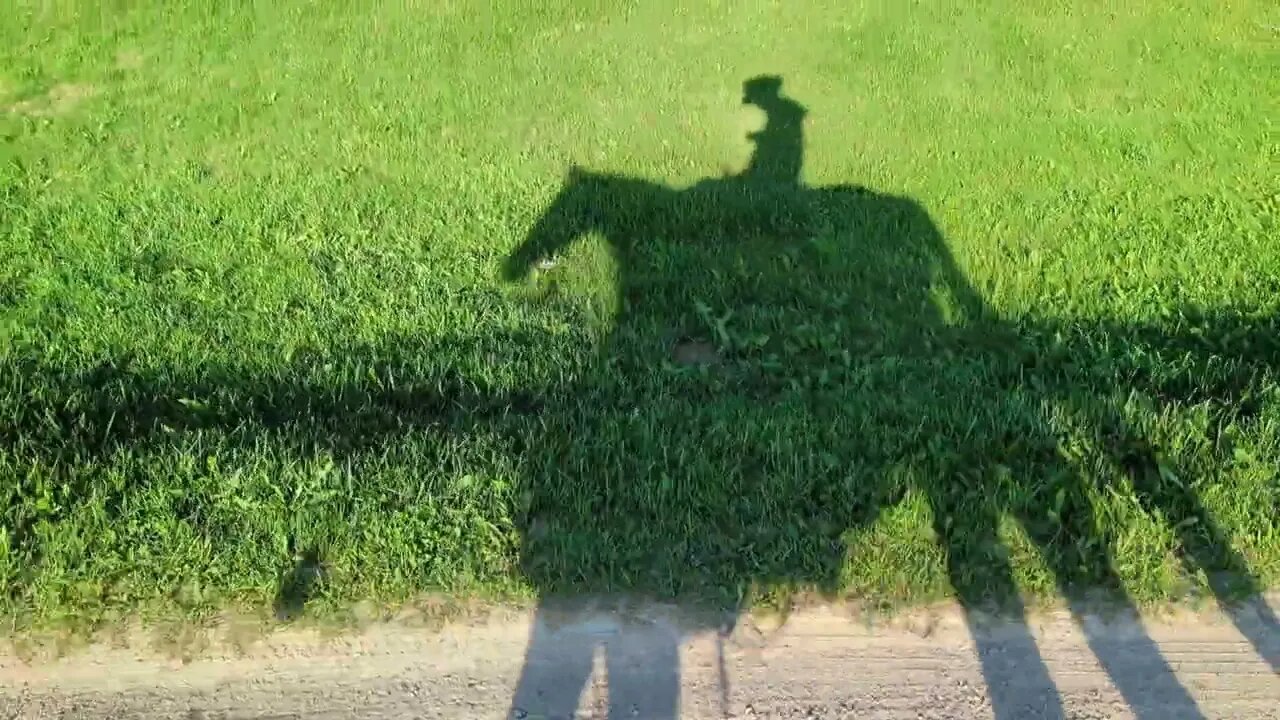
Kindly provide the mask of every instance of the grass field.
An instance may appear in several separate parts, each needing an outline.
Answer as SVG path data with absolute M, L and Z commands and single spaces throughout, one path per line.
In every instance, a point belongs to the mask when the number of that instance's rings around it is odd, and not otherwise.
M 1226 598 L 1280 581 L 1280 233 L 1271 99 L 1280 95 L 1275 8 L 1265 2 L 1192 0 L 1119 9 L 1086 2 L 559 2 L 316 3 L 280 2 L 215 11 L 160 4 L 9 1 L 0 29 L 0 610 L 17 626 L 91 625 L 144 607 L 193 617 L 238 602 L 332 616 L 360 600 L 394 603 L 429 593 L 488 598 L 589 590 L 750 604 L 811 590 L 892 605 L 957 595 L 970 604 L 1120 587 L 1139 604 L 1210 592 Z M 744 80 L 780 75 L 780 95 L 743 105 Z M 780 171 L 803 154 L 802 185 Z M 774 175 L 748 170 L 772 152 Z

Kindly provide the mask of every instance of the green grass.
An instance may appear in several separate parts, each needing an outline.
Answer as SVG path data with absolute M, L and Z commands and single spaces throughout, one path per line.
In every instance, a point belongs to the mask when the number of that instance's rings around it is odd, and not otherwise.
M 747 3 L 502 3 L 268 3 L 236 10 L 179 10 L 175 4 L 19 2 L 0 21 L 0 606 L 17 626 L 97 622 L 147 606 L 196 615 L 236 602 L 329 614 L 362 599 L 395 602 L 426 592 L 475 597 L 590 590 L 746 602 L 806 589 L 890 604 L 956 595 L 969 602 L 1120 586 L 1140 604 L 1211 591 L 1226 596 L 1280 581 L 1280 237 L 1270 99 L 1280 94 L 1274 9 L 1262 2 L 1189 1 L 1114 11 L 1085 2 Z M 804 186 L 704 181 L 746 167 L 761 114 L 741 104 L 742 81 L 764 73 L 784 76 L 783 93 L 806 106 Z

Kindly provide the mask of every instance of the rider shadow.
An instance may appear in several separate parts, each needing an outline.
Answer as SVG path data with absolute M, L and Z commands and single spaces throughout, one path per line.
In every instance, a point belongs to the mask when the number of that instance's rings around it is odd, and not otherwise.
M 567 589 L 709 595 L 733 610 L 756 588 L 835 588 L 849 551 L 841 538 L 912 489 L 928 498 L 955 592 L 968 613 L 996 718 L 1065 717 L 1064 707 L 1026 622 L 1007 552 L 995 533 L 1002 515 L 1014 516 L 1042 552 L 1095 654 L 1138 717 L 1202 717 L 1154 642 L 1140 631 L 1119 644 L 1083 621 L 1092 607 L 1077 590 L 1083 587 L 1107 590 L 1123 614 L 1133 614 L 1080 473 L 1045 416 L 1044 404 L 1072 405 L 1081 388 L 1043 361 L 1029 338 L 1054 336 L 1054 322 L 1030 329 L 998 319 L 956 265 L 928 213 L 913 201 L 851 186 L 811 188 L 800 183 L 805 109 L 780 93 L 781 79 L 761 76 L 744 84 L 744 100 L 767 114 L 745 172 L 677 190 L 646 180 L 572 169 L 559 194 L 506 262 L 505 275 L 515 281 L 536 273 L 554 289 L 561 256 L 577 238 L 596 233 L 607 241 L 617 267 L 617 315 L 594 367 L 548 402 L 581 433 L 548 432 L 524 459 L 528 481 L 523 556 L 525 573 L 546 598 Z M 516 715 L 570 717 L 592 677 L 593 657 L 603 650 L 609 687 L 644 687 L 640 704 L 610 703 L 610 717 L 674 717 L 679 704 L 679 634 L 668 634 L 651 653 L 663 667 L 625 670 L 626 635 L 616 629 L 594 633 L 572 626 L 557 630 L 541 605 L 513 705 Z M 1151 486 L 1129 452 L 1128 476 L 1171 523 L 1204 508 Z M 1013 620 L 998 638 L 977 627 L 993 608 Z M 1213 559 L 1217 567 L 1245 567 L 1220 537 Z M 1239 627 L 1274 665 L 1267 641 L 1255 626 Z M 609 448 L 610 467 L 584 462 L 592 446 Z M 1120 423 L 1109 437 L 1132 449 L 1134 430 Z M 728 491 L 699 493 L 706 478 L 718 478 Z M 1193 557 L 1208 561 L 1210 552 L 1190 547 Z M 1082 415 L 1105 416 L 1099 402 Z

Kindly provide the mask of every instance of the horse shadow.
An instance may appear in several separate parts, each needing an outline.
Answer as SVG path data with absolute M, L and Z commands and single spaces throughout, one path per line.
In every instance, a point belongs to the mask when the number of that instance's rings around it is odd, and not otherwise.
M 996 533 L 1002 517 L 1013 517 L 1040 551 L 1077 619 L 1097 608 L 1085 590 L 1103 589 L 1118 612 L 1136 613 L 1115 568 L 1108 531 L 1089 499 L 1099 488 L 1064 441 L 1060 415 L 1081 425 L 1095 459 L 1132 484 L 1146 510 L 1174 524 L 1189 567 L 1227 571 L 1211 587 L 1222 601 L 1257 590 L 1242 560 L 1186 483 L 1177 480 L 1110 392 L 1118 371 L 1092 344 L 1101 335 L 1208 364 L 1220 350 L 1198 333 L 999 316 L 961 272 L 929 214 L 916 202 L 854 186 L 808 187 L 801 182 L 804 107 L 782 94 L 780 77 L 747 80 L 743 100 L 767 116 L 746 171 L 679 189 L 643 179 L 571 168 L 559 193 L 505 262 L 504 276 L 555 293 L 559 276 L 576 272 L 566 253 L 584 236 L 603 238 L 616 266 L 615 316 L 593 367 L 548 400 L 577 432 L 548 431 L 524 460 L 528 482 L 522 557 L 526 577 L 548 598 L 566 589 L 712 596 L 731 612 L 761 588 L 836 588 L 850 551 L 842 539 L 850 529 L 865 527 L 910 491 L 927 497 L 955 593 L 967 612 L 997 718 L 1066 717 L 1063 704 L 1030 632 L 1007 551 Z M 513 706 L 515 714 L 569 716 L 592 677 L 592 656 L 603 651 L 609 684 L 634 687 L 637 669 L 614 659 L 629 637 L 620 626 L 588 637 L 575 627 L 558 631 L 541 606 Z M 1233 338 L 1245 356 L 1210 385 L 1210 397 L 1189 398 L 1193 386 L 1128 368 L 1132 389 L 1165 402 L 1205 400 L 1224 416 L 1238 411 L 1250 385 L 1280 357 L 1275 323 L 1225 315 L 1203 319 L 1211 338 Z M 1198 708 L 1152 640 L 1144 635 L 1119 641 L 1083 624 L 1089 646 L 1139 717 L 1201 717 Z M 671 667 L 642 669 L 643 704 L 611 703 L 612 716 L 675 717 L 679 696 L 678 633 L 654 657 Z M 1264 608 L 1258 622 L 1237 625 L 1275 669 L 1277 619 Z M 978 627 L 991 609 L 1015 621 L 998 644 Z M 591 464 L 591 446 L 609 448 L 610 465 Z M 707 477 L 723 483 L 719 492 L 700 492 Z

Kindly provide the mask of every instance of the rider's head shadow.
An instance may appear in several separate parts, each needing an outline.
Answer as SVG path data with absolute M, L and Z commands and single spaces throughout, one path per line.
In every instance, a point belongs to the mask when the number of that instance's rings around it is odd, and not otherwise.
M 766 75 L 748 79 L 743 85 L 743 104 L 757 107 L 765 114 L 765 122 L 761 129 L 748 135 L 755 145 L 750 163 L 740 177 L 746 181 L 774 183 L 796 186 L 800 184 L 804 149 L 803 123 L 807 110 L 802 104 L 782 94 L 782 77 Z

